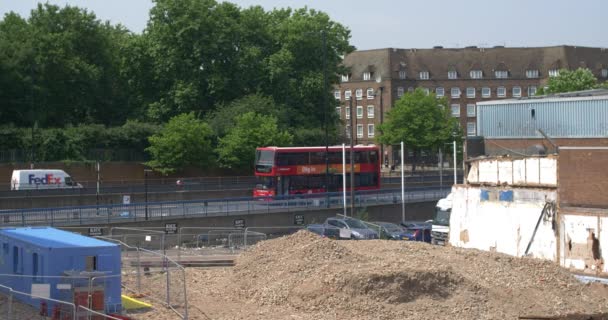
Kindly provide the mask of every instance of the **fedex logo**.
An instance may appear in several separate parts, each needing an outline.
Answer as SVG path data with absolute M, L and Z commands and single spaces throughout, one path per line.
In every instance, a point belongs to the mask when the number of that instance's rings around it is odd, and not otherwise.
M 61 177 L 54 177 L 53 174 L 47 174 L 41 178 L 37 177 L 36 178 L 34 174 L 31 174 L 27 177 L 29 177 L 29 184 L 35 184 L 37 185 L 42 184 L 46 185 L 47 184 L 61 184 Z

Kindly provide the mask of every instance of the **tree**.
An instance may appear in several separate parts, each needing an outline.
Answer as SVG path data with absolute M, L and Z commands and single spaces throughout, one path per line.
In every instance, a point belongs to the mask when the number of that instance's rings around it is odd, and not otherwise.
M 555 77 L 550 77 L 548 82 L 546 88 L 540 88 L 537 93 L 537 95 L 568 92 L 592 89 L 596 87 L 598 83 L 598 81 L 590 70 L 585 68 L 578 68 L 577 70 L 571 71 L 564 69 L 560 70 L 559 75 Z
M 392 109 L 388 112 L 384 123 L 379 126 L 380 135 L 378 136 L 377 141 L 383 144 L 392 145 L 399 144 L 402 140 L 407 148 L 413 150 L 415 155 L 424 149 L 428 150 L 431 149 L 435 150 L 440 147 L 446 142 L 452 140 L 453 130 L 458 127 L 457 119 L 451 116 L 445 98 L 437 99 L 433 93 L 427 95 L 423 90 L 418 89 L 411 93 L 407 93 L 395 103 Z
M 287 146 L 292 144 L 293 136 L 286 131 L 280 131 L 278 127 L 276 117 L 257 114 L 253 112 L 249 112 L 237 117 L 236 124 L 228 133 L 225 137 L 221 138 L 217 149 L 219 165 L 226 168 L 252 168 L 255 155 L 255 149 L 260 146 Z
M 149 138 L 150 146 L 146 149 L 150 154 L 152 158 L 147 164 L 154 169 L 164 174 L 166 174 L 178 171 L 186 166 L 191 165 L 200 167 L 209 165 L 213 157 L 213 151 L 211 145 L 212 130 L 207 124 L 196 118 L 193 113 L 187 113 L 178 115 L 170 119 L 161 131 Z
M 220 106 L 207 117 L 207 121 L 218 137 L 222 137 L 226 135 L 229 130 L 235 126 L 237 117 L 248 112 L 253 112 L 262 115 L 272 116 L 276 118 L 278 127 L 287 127 L 287 116 L 284 106 L 277 105 L 271 97 L 258 94 L 253 94 L 233 101 L 224 106 Z

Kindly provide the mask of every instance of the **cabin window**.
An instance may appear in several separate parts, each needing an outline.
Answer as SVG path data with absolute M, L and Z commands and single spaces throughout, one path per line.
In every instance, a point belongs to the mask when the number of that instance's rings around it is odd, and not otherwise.
M 97 257 L 95 256 L 86 256 L 85 261 L 85 271 L 96 271 L 97 269 Z

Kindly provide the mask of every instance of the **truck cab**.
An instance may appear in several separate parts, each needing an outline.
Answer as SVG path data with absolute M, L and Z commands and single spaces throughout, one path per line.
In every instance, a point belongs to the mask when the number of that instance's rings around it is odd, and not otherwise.
M 432 244 L 439 245 L 444 245 L 448 242 L 449 238 L 449 225 L 452 206 L 452 192 L 445 198 L 441 198 L 438 202 L 435 209 L 435 214 L 432 222 L 431 239 Z

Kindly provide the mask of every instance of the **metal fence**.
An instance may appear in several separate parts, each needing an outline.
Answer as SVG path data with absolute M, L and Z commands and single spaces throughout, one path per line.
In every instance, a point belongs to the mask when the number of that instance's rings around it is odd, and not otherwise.
M 343 208 L 342 192 L 322 194 L 299 195 L 293 196 L 281 196 L 273 198 L 236 198 L 140 203 L 125 205 L 109 205 L 49 208 L 4 210 L 0 211 L 0 226 L 28 226 L 41 225 L 54 226 L 87 225 L 132 222 L 151 220 L 160 220 L 180 218 L 239 215 L 279 212 L 289 212 L 315 210 L 322 208 Z M 356 193 L 354 201 L 357 207 L 366 206 L 382 205 L 401 202 L 401 189 L 396 189 L 386 190 L 360 191 Z M 408 203 L 414 202 L 435 201 L 449 194 L 447 189 L 427 188 L 409 189 L 404 196 L 404 201 Z M 345 203 L 350 203 L 350 193 Z
M 99 292 L 105 292 L 110 278 L 120 277 L 120 275 L 91 277 L 77 276 L 31 276 L 15 274 L 0 274 L 0 282 L 13 285 L 12 287 L 7 285 L 0 285 L 0 319 L 30 319 L 50 317 L 54 319 L 65 319 L 82 320 L 121 319 L 113 316 L 122 313 L 117 305 L 104 305 L 105 296 Z M 32 281 L 40 285 L 49 284 L 56 284 L 59 292 L 54 298 L 50 298 L 47 294 L 39 293 L 20 291 L 15 289 L 17 283 L 28 283 Z

